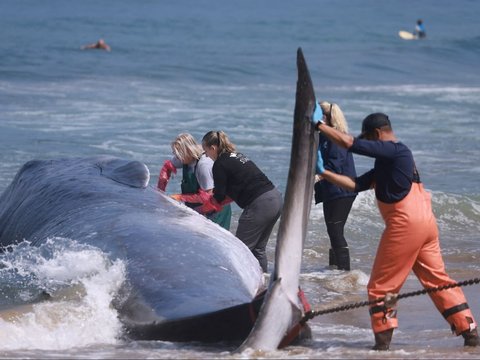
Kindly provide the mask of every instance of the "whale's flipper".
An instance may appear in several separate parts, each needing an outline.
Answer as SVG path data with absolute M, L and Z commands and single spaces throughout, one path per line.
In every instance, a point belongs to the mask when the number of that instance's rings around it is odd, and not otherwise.
M 275 350 L 291 328 L 297 325 L 302 315 L 302 306 L 299 301 L 298 295 L 301 264 L 303 250 L 312 199 L 316 157 L 318 145 L 318 134 L 314 129 L 311 122 L 315 106 L 315 96 L 311 79 L 301 48 L 297 52 L 297 62 L 298 74 L 290 165 L 283 211 L 279 227 L 276 248 L 275 265 L 268 291 L 257 321 L 251 333 L 237 351 L 243 351 L 247 349 L 260 350 Z

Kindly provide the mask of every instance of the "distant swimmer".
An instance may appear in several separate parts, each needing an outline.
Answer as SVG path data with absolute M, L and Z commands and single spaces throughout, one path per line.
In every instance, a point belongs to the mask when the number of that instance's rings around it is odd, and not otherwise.
M 105 43 L 106 42 L 102 39 L 100 39 L 95 43 L 94 43 L 82 46 L 81 48 L 82 50 L 87 49 L 98 49 L 102 50 L 111 51 L 111 49 L 109 45 Z
M 418 38 L 420 39 L 426 37 L 426 32 L 425 27 L 422 20 L 420 19 L 418 19 L 416 24 L 415 29 L 413 34 Z

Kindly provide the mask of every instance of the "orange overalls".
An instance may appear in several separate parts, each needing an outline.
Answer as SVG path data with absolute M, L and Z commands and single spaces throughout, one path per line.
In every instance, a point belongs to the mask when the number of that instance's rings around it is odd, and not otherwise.
M 397 203 L 389 204 L 378 201 L 378 207 L 386 225 L 380 241 L 371 274 L 370 280 L 367 287 L 369 300 L 377 299 L 385 296 L 387 292 L 398 294 L 411 269 L 424 287 L 435 287 L 455 283 L 446 273 L 440 249 L 437 224 L 431 208 L 431 195 L 425 191 L 422 184 L 413 182 L 411 189 L 407 196 Z M 446 290 L 428 293 L 437 308 L 451 326 L 452 330 L 458 335 L 464 331 L 474 329 L 476 324 L 460 286 Z M 382 303 L 370 307 L 372 329 L 375 334 L 399 326 L 395 310 L 387 307 Z

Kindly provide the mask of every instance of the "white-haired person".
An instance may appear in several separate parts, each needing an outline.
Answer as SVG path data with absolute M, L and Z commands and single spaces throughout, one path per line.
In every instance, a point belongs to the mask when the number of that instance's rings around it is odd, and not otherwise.
M 202 205 L 202 199 L 205 195 L 213 191 L 214 183 L 212 171 L 213 161 L 203 151 L 201 146 L 197 143 L 192 135 L 188 133 L 182 133 L 177 136 L 171 144 L 173 156 L 170 160 L 166 160 L 160 172 L 157 187 L 160 190 L 165 191 L 167 185 L 172 173 L 176 173 L 178 168 L 182 168 L 181 194 L 172 195 L 172 197 L 179 201 L 185 202 L 185 205 L 195 209 Z M 211 211 L 205 215 L 214 222 L 228 230 L 230 229 L 232 211 L 231 206 L 227 204 L 219 212 Z

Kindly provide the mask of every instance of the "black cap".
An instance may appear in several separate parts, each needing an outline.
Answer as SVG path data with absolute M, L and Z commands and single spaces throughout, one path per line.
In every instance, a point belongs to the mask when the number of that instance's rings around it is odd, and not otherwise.
M 373 113 L 365 117 L 365 118 L 362 123 L 362 131 L 360 135 L 359 136 L 360 139 L 365 138 L 366 134 L 371 133 L 376 129 L 386 126 L 392 127 L 389 119 L 387 115 L 383 113 Z

